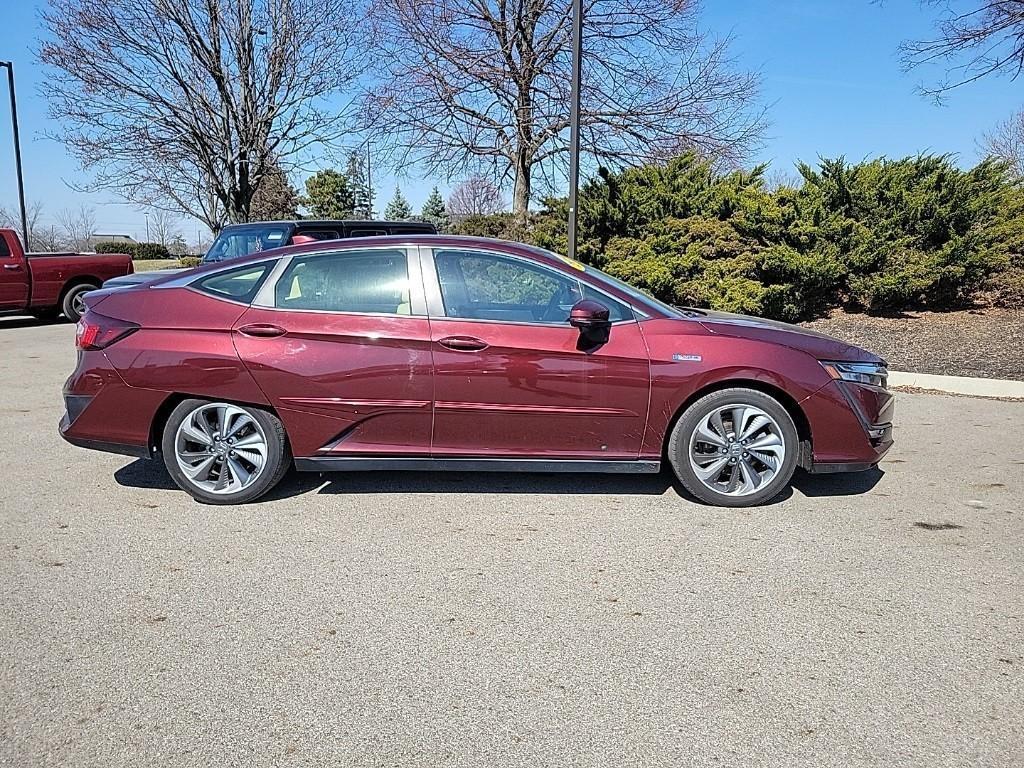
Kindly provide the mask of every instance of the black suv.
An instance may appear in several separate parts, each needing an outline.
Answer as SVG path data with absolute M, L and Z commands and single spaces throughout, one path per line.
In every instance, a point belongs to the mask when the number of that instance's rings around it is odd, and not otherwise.
M 296 220 L 292 221 L 254 222 L 225 226 L 202 259 L 202 263 L 228 261 L 257 252 L 303 242 L 387 235 L 437 234 L 436 228 L 429 222 L 371 220 Z M 114 288 L 142 284 L 183 270 L 156 270 L 131 274 L 111 279 L 103 283 L 103 288 Z

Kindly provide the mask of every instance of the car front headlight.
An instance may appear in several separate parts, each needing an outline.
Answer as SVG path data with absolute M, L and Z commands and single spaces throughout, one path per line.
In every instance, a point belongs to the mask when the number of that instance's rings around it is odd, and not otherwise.
M 871 363 L 823 361 L 821 363 L 830 376 L 834 379 L 848 381 L 883 388 L 887 387 L 888 368 L 884 365 Z

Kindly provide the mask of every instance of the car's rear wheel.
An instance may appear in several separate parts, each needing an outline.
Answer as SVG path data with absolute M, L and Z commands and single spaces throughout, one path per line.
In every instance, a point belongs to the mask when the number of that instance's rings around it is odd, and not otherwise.
M 84 297 L 89 292 L 97 289 L 97 286 L 90 284 L 80 284 L 73 286 L 67 290 L 62 301 L 62 309 L 63 313 L 68 320 L 72 322 L 76 322 L 85 314 L 86 308 Z
M 792 418 L 781 402 L 762 392 L 745 388 L 730 388 L 711 393 L 699 399 L 684 412 L 673 429 L 668 446 L 668 457 L 679 480 L 688 492 L 705 503 L 729 507 L 755 506 L 771 500 L 787 487 L 796 468 L 799 451 L 799 436 Z
M 199 501 L 212 504 L 238 504 L 254 500 L 273 488 L 286 473 L 291 463 L 291 456 L 283 425 L 272 413 L 250 406 L 194 399 L 188 399 L 179 404 L 170 415 L 164 428 L 161 444 L 165 466 L 176 484 Z

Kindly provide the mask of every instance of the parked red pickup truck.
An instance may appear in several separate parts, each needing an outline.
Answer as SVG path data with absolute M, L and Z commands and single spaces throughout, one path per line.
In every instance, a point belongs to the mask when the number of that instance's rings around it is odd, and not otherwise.
M 27 312 L 40 318 L 55 317 L 62 312 L 71 322 L 76 322 L 85 311 L 84 294 L 100 287 L 104 280 L 134 272 L 131 256 L 123 254 L 29 253 L 25 253 L 17 233 L 11 229 L 0 229 L 0 312 L 15 310 Z

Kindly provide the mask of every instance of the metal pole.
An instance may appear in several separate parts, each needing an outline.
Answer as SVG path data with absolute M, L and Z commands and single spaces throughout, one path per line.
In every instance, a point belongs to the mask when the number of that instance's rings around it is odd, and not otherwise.
M 146 227 L 146 243 L 150 242 L 149 214 L 148 212 L 144 212 Z
M 18 190 L 23 239 L 26 252 L 31 250 L 27 220 L 21 154 L 13 69 L 13 63 L 8 61 L 1 61 L 0 65 L 7 68 L 13 132 Z
M 366 191 L 368 198 L 367 202 L 368 206 L 368 219 L 374 219 L 373 200 L 373 195 L 371 173 L 371 166 L 370 143 L 367 139 L 366 146 Z
M 568 236 L 568 257 L 573 259 L 577 258 L 577 236 L 580 139 L 580 104 L 583 19 L 582 0 L 573 0 L 573 68 L 571 92 L 570 131 L 569 207 Z

